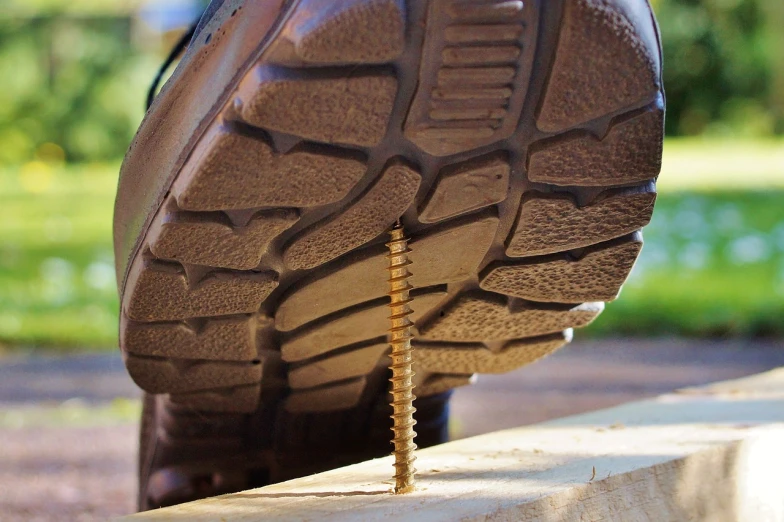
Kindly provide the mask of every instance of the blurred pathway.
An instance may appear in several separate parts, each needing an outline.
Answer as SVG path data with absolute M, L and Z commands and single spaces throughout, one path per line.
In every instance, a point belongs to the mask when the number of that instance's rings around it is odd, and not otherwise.
M 133 398 L 141 398 L 141 393 L 127 375 L 120 354 L 101 354 L 99 355 L 82 355 L 66 357 L 9 357 L 0 359 L 0 405 L 17 404 L 33 404 L 53 401 L 58 402 L 75 399 L 91 403 L 108 402 L 118 397 Z
M 104 520 L 111 516 L 130 512 L 134 509 L 136 439 L 139 393 L 125 373 L 118 355 L 99 355 L 64 358 L 0 358 L 0 518 L 5 521 Z M 784 365 L 784 341 L 617 341 L 579 342 L 534 365 L 502 376 L 482 376 L 476 385 L 456 391 L 452 403 L 454 436 L 463 437 L 600 408 L 670 391 L 676 388 L 743 376 Z
M 465 437 L 603 408 L 669 392 L 675 389 L 754 374 L 784 365 L 784 340 L 774 341 L 612 340 L 574 343 L 542 361 L 508 374 L 491 376 L 483 375 L 473 386 L 457 390 L 452 402 L 452 414 L 456 424 L 453 429 L 454 436 Z

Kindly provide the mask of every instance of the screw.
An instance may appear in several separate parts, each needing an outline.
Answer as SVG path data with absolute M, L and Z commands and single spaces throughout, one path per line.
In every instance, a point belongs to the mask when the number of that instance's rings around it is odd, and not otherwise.
M 394 452 L 396 473 L 395 477 L 395 494 L 404 494 L 414 490 L 416 469 L 412 466 L 415 459 L 414 452 L 417 447 L 414 441 L 416 434 L 413 429 L 416 422 L 412 416 L 416 410 L 413 406 L 414 397 L 413 390 L 413 350 L 411 344 L 413 324 L 408 317 L 413 313 L 409 305 L 412 301 L 409 294 L 412 287 L 409 283 L 410 273 L 407 268 L 411 263 L 407 256 L 410 251 L 402 225 L 398 222 L 390 232 L 391 240 L 387 245 L 390 252 L 387 256 L 390 276 L 389 282 L 390 310 L 390 341 L 392 365 L 391 389 L 393 414 Z

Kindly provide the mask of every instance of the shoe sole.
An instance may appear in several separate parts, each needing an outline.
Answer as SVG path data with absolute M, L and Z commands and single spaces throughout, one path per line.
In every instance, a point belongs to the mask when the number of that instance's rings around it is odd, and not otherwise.
M 301 0 L 291 5 L 260 61 L 248 68 L 232 97 L 196 145 L 155 216 L 130 267 L 122 303 L 121 344 L 129 372 L 141 388 L 160 397 L 147 400 L 158 429 L 147 428 L 146 444 L 157 446 L 156 469 L 179 459 L 159 457 L 185 451 L 207 456 L 219 450 L 236 456 L 236 469 L 247 469 L 250 450 L 264 482 L 304 474 L 308 463 L 270 464 L 286 449 L 321 447 L 367 434 L 371 422 L 385 423 L 388 379 L 386 233 L 399 218 L 410 236 L 418 403 L 470 382 L 473 374 L 508 372 L 558 349 L 571 339 L 571 329 L 586 326 L 617 296 L 642 247 L 641 228 L 649 222 L 656 196 L 654 185 L 660 166 L 664 108 L 657 29 L 647 3 L 570 0 L 563 2 L 342 0 L 325 9 L 318 0 Z M 248 486 L 250 478 L 241 472 L 233 481 L 222 475 L 226 491 Z M 217 462 L 201 459 L 201 473 L 232 466 L 226 457 Z M 248 423 L 267 434 L 248 445 Z M 155 459 L 143 449 L 143 469 Z M 148 491 L 149 505 L 165 502 Z M 190 485 L 185 498 L 199 496 Z

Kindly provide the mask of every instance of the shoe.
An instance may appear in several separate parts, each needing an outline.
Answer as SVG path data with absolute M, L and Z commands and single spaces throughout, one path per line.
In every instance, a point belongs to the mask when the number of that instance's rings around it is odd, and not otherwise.
M 151 106 L 124 161 L 117 195 L 114 234 L 121 307 L 120 343 L 130 375 L 146 391 L 140 457 L 140 509 L 148 509 L 280 481 L 390 453 L 386 240 L 391 227 L 400 220 L 411 240 L 419 446 L 446 441 L 449 390 L 470 383 L 473 374 L 506 372 L 545 356 L 570 341 L 572 328 L 587 326 L 618 293 L 642 246 L 641 229 L 651 219 L 662 148 L 664 102 L 658 30 L 647 0 L 563 0 L 543 2 L 512 0 L 227 0 L 211 3 L 175 72 Z

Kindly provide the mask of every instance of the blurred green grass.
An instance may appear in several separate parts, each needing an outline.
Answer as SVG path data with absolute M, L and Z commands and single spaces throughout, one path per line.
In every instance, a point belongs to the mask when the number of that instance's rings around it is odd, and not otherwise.
M 41 344 L 68 347 L 110 347 L 115 345 L 118 308 L 111 241 L 113 203 L 118 165 L 63 166 L 58 167 L 39 162 L 32 162 L 19 167 L 0 169 L 0 339 L 10 344 Z
M 784 140 L 750 141 L 706 141 L 698 139 L 667 140 L 658 202 L 653 221 L 645 233 L 646 245 L 620 300 L 608 305 L 606 312 L 581 335 L 658 335 L 725 336 L 784 335 L 784 212 Z M 15 168 L 0 168 L 0 341 L 11 347 L 23 345 L 63 350 L 112 349 L 116 344 L 118 306 L 111 247 L 111 220 L 118 164 L 61 165 L 33 162 Z
M 665 192 L 660 195 L 652 222 L 645 230 L 645 247 L 618 301 L 609 304 L 605 312 L 586 332 L 592 335 L 666 335 L 719 337 L 728 336 L 782 336 L 784 330 L 784 189 L 756 190 Z
M 761 138 L 750 140 L 741 140 L 722 138 L 693 137 L 669 139 L 665 140 L 662 169 L 657 185 L 658 191 L 665 194 L 676 191 L 747 190 L 761 190 L 771 188 L 784 189 L 784 138 Z
M 97 405 L 83 402 L 77 399 L 73 399 L 60 403 L 50 404 L 46 403 L 40 404 L 6 407 L 0 408 L 0 430 L 9 430 L 39 428 L 55 428 L 60 429 L 70 427 L 86 428 L 91 427 L 111 426 L 137 423 L 141 415 L 141 403 L 137 400 L 122 398 L 117 398 L 108 403 Z

